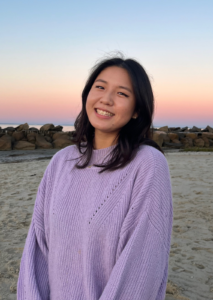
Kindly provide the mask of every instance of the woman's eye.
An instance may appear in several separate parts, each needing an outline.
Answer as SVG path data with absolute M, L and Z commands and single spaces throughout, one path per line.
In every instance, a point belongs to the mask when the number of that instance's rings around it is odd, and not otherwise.
M 96 86 L 96 88 L 101 89 L 105 89 L 101 86 Z
M 125 96 L 125 97 L 129 97 L 129 96 L 121 92 L 118 92 L 119 94 Z

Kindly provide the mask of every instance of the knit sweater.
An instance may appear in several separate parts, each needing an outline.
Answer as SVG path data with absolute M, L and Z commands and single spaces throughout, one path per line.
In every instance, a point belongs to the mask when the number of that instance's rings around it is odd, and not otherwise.
M 39 186 L 31 222 L 21 261 L 17 293 L 18 300 L 144 300 L 160 300 L 165 298 L 165 294 L 168 272 L 168 265 L 173 215 L 171 183 L 168 165 L 165 156 L 158 150 L 148 145 L 140 146 L 136 156 L 126 167 L 113 171 L 106 171 L 100 174 L 100 168 L 94 166 L 83 169 L 75 169 L 75 160 L 80 154 L 77 147 L 73 145 L 57 152 L 50 161 Z M 93 150 L 90 164 L 102 162 L 103 158 L 113 150 L 115 145 L 103 149 Z

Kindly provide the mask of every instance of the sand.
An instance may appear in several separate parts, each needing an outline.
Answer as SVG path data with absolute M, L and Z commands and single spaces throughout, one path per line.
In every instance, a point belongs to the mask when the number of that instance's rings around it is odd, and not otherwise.
M 177 153 L 165 153 L 169 164 L 172 183 L 174 210 L 174 219 L 169 266 L 169 281 L 167 292 L 166 300 L 180 299 L 187 300 L 213 299 L 213 153 L 197 153 L 190 152 L 186 153 L 181 152 Z M 0 164 L 0 207 L 1 211 L 0 218 L 0 300 L 12 300 L 16 299 L 16 285 L 18 276 L 20 260 L 31 219 L 35 198 L 38 186 L 49 160 L 43 160 L 41 161 L 31 161 L 16 163 Z

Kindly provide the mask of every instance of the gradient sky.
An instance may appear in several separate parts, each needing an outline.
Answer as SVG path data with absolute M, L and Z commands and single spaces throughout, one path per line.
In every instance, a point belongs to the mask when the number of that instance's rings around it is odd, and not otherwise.
M 173 126 L 213 126 L 213 1 L 180 0 L 168 1 L 159 0 L 107 1 L 42 1 L 0 1 L 0 123 L 21 123 L 26 122 L 40 124 L 51 122 L 55 124 L 72 124 L 81 109 L 81 93 L 90 69 L 98 59 L 113 51 L 121 51 L 127 57 L 135 58 L 143 65 L 151 79 L 155 97 L 155 105 L 154 126 L 166 125 Z

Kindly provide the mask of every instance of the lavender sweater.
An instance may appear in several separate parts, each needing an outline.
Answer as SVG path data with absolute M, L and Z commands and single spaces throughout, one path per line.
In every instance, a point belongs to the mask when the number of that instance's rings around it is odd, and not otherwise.
M 166 159 L 162 153 L 150 146 L 141 146 L 134 160 L 122 169 L 111 172 L 97 173 L 101 169 L 93 166 L 85 169 L 74 169 L 75 162 L 68 159 L 80 156 L 77 148 L 74 144 L 58 152 L 51 160 L 46 170 L 39 186 L 34 208 L 32 219 L 21 262 L 17 295 L 17 300 L 120 300 L 159 300 L 164 299 L 168 272 L 168 264 L 172 223 L 172 199 L 170 175 Z M 101 162 L 104 156 L 116 146 L 112 146 L 104 149 L 94 150 L 90 163 Z

